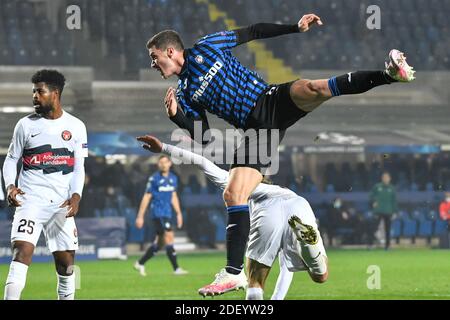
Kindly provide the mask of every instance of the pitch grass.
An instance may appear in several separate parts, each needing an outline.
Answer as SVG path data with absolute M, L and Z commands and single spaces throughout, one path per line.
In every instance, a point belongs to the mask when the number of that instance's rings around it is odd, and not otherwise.
M 286 299 L 450 299 L 450 250 L 414 249 L 395 249 L 390 251 L 378 250 L 371 251 L 359 250 L 332 250 L 328 252 L 330 267 L 330 276 L 328 282 L 324 284 L 313 283 L 305 272 L 297 272 Z M 76 294 L 76 299 L 204 299 L 197 294 L 198 288 L 212 281 L 214 275 L 224 263 L 224 253 L 199 253 L 197 254 L 179 254 L 179 261 L 182 267 L 189 271 L 189 275 L 177 276 L 172 274 L 169 262 L 165 255 L 161 254 L 147 263 L 148 277 L 142 277 L 132 268 L 136 257 L 131 257 L 126 261 L 94 261 L 77 263 L 81 270 L 81 287 Z M 56 299 L 56 279 L 53 263 L 35 263 L 29 269 L 27 285 L 22 295 L 23 299 Z M 370 276 L 367 271 L 369 265 L 379 266 L 381 273 L 381 290 L 371 290 L 367 289 L 367 281 Z M 276 262 L 267 282 L 264 299 L 269 299 L 273 291 L 278 273 L 278 263 Z M 219 296 L 213 299 L 245 299 L 245 294 L 243 290 Z M 5 283 L 9 265 L 0 265 L 0 283 Z

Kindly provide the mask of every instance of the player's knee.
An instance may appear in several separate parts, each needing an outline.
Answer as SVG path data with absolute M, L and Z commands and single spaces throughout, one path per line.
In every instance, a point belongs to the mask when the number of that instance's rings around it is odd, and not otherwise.
M 64 276 L 68 276 L 72 275 L 74 271 L 74 267 L 72 262 L 68 261 L 56 260 L 55 263 L 56 270 L 58 274 L 59 275 Z
M 308 93 L 318 98 L 321 98 L 326 96 L 326 88 L 322 82 L 317 80 L 309 80 L 306 82 L 306 86 Z
M 31 265 L 32 259 L 32 254 L 33 254 L 32 250 L 28 250 L 25 248 L 14 248 L 13 251 L 13 261 L 18 262 L 24 264 L 28 266 Z
M 69 276 L 73 274 L 74 270 L 74 252 L 69 252 L 69 253 L 62 255 L 58 255 L 54 254 L 55 264 L 56 270 L 59 275 L 64 276 Z
M 74 270 L 72 265 L 63 264 L 59 264 L 57 265 L 56 266 L 56 270 L 58 274 L 58 275 L 65 276 L 69 276 L 73 274 Z
M 317 283 L 325 283 L 327 281 L 328 277 L 328 271 L 324 274 L 313 274 L 312 276 L 312 280 Z
M 224 192 L 223 195 L 223 199 L 227 205 L 228 206 L 233 205 L 237 205 L 246 204 L 248 200 L 247 196 L 241 193 L 227 188 Z

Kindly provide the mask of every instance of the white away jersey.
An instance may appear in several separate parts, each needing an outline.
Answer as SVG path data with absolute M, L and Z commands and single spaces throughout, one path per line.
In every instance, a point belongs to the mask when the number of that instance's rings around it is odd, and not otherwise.
M 51 120 L 44 118 L 37 114 L 33 114 L 23 118 L 16 124 L 11 144 L 8 151 L 7 157 L 17 162 L 22 156 L 22 168 L 19 177 L 18 187 L 24 191 L 28 196 L 57 200 L 69 198 L 70 184 L 73 175 L 76 159 L 84 163 L 84 157 L 88 156 L 86 127 L 82 121 L 63 110 L 63 114 L 59 119 Z

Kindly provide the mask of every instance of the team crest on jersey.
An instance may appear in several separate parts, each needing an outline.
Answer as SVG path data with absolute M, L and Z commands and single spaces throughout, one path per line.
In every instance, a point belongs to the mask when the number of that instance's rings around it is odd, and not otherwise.
M 71 140 L 72 136 L 71 132 L 67 130 L 63 131 L 61 135 L 63 139 L 63 140 L 67 141 Z
M 204 59 L 201 55 L 197 55 L 195 58 L 195 60 L 198 64 L 202 64 L 204 63 Z

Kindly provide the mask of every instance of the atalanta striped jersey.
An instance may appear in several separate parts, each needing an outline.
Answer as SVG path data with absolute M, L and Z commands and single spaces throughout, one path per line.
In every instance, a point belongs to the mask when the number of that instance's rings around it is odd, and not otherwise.
M 223 31 L 202 37 L 192 48 L 184 50 L 185 61 L 180 75 L 176 94 L 179 105 L 187 117 L 193 119 L 206 118 L 205 110 L 223 119 L 237 128 L 244 128 L 248 116 L 254 107 L 259 96 L 267 89 L 268 85 L 257 73 L 246 68 L 231 54 L 231 49 L 238 45 L 236 31 Z

